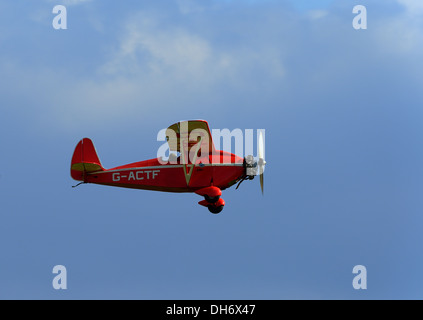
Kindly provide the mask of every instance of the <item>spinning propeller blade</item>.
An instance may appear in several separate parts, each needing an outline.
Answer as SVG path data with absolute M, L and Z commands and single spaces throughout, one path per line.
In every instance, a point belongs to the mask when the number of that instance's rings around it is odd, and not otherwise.
M 264 176 L 262 173 L 260 176 L 260 183 L 262 194 L 264 194 Z
M 263 195 L 264 193 L 264 169 L 266 162 L 264 159 L 264 140 L 262 131 L 260 131 L 258 141 L 258 158 L 257 162 L 252 155 L 246 156 L 244 160 L 245 174 L 243 178 L 239 182 L 236 188 L 237 189 L 243 181 L 248 180 L 253 180 L 258 174 L 260 177 L 260 186 Z
M 264 144 L 263 135 L 261 131 L 260 130 L 258 145 L 259 160 L 258 161 L 258 167 L 260 178 L 260 183 L 262 194 L 264 194 L 264 167 L 266 163 L 264 159 Z

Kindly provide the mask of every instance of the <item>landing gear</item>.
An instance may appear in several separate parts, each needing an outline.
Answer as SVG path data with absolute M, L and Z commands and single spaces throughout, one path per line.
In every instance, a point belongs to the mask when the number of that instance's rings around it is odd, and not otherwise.
M 209 204 L 208 209 L 211 213 L 216 214 L 220 213 L 223 209 L 224 208 L 223 204 L 222 206 L 216 206 L 218 207 L 211 205 L 210 206 Z
M 220 213 L 223 209 L 225 205 L 225 201 L 219 195 L 213 194 L 216 196 L 212 197 L 206 194 L 202 194 L 202 196 L 206 199 L 199 202 L 197 202 L 201 205 L 208 208 L 208 209 L 211 213 L 216 214 Z
M 205 199 L 208 203 L 216 203 L 220 198 L 220 196 L 212 197 L 207 196 L 209 195 L 204 195 Z

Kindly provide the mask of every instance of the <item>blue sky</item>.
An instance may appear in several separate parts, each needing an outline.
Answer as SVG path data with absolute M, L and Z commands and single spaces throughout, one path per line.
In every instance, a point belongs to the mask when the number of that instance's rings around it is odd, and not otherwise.
M 2 152 L 0 159 L 0 299 L 396 299 L 421 298 L 423 285 L 421 244 L 422 210 L 422 99 L 423 7 L 418 0 L 306 1 L 123 1 L 18 1 L 0 2 L 0 132 Z M 78 141 L 84 137 L 92 138 L 105 168 L 154 157 L 162 142 L 156 142 L 157 132 L 180 119 L 206 119 L 212 128 L 266 129 L 266 176 L 265 197 L 261 196 L 258 181 L 246 182 L 237 190 L 229 189 L 222 194 L 227 204 L 222 214 L 215 216 L 196 204 L 201 198 L 192 194 L 169 194 L 86 185 L 73 190 L 69 170 L 71 156 Z M 53 265 L 66 265 L 68 272 L 68 291 L 56 291 L 51 286 Z M 368 291 L 357 291 L 352 288 L 353 266 L 360 264 L 368 268 Z M 368 30 L 352 29 L 352 9 L 357 3 L 368 7 Z M 55 4 L 66 4 L 68 13 L 68 30 L 54 30 L 52 9 Z

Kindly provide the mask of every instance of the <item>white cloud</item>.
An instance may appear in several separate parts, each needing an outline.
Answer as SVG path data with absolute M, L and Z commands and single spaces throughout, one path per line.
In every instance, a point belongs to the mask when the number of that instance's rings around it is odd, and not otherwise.
M 0 71 L 7 81 L 1 90 L 6 94 L 15 91 L 20 100 L 29 99 L 38 103 L 42 114 L 47 114 L 55 119 L 54 124 L 63 127 L 99 121 L 106 124 L 123 118 L 134 119 L 146 114 L 152 117 L 180 111 L 181 118 L 189 118 L 212 104 L 215 115 L 229 110 L 227 101 L 244 99 L 244 103 L 254 99 L 261 104 L 264 96 L 283 105 L 287 95 L 293 97 L 296 92 L 301 97 L 314 91 L 338 85 L 341 74 L 353 74 L 358 67 L 377 59 L 369 56 L 373 54 L 388 67 L 392 56 L 399 61 L 408 61 L 408 54 L 421 51 L 422 36 L 415 18 L 412 23 L 405 13 L 389 19 L 376 18 L 372 20 L 371 28 L 364 33 L 353 33 L 352 27 L 334 14 L 328 15 L 327 11 L 311 11 L 306 20 L 301 16 L 265 8 L 261 13 L 253 6 L 244 18 L 238 9 L 228 13 L 224 10 L 211 13 L 206 11 L 199 13 L 200 19 L 187 20 L 189 16 L 174 18 L 175 12 L 168 13 L 155 11 L 140 12 L 123 21 L 118 35 L 102 43 L 106 55 L 88 58 L 93 68 L 85 73 L 69 72 L 77 61 L 68 62 L 67 56 L 62 56 L 63 70 L 53 70 L 46 65 L 40 68 L 22 67 L 17 63 L 7 68 L 0 64 Z
M 177 0 L 177 3 L 179 7 L 180 12 L 183 14 L 187 14 L 203 12 L 205 9 L 205 8 L 201 6 L 199 2 L 196 0 Z
M 133 21 L 127 25 L 127 32 L 121 41 L 119 50 L 113 59 L 105 65 L 104 70 L 109 73 L 137 73 L 141 72 L 158 73 L 170 72 L 184 75 L 195 76 L 205 71 L 204 68 L 210 63 L 218 63 L 218 58 L 213 57 L 211 45 L 204 39 L 183 29 L 174 29 L 162 30 L 154 25 L 150 25 L 145 22 L 148 18 L 142 17 L 143 23 L 139 24 Z
M 409 13 L 414 15 L 423 13 L 423 1 L 421 0 L 398 0 L 398 2 L 406 8 Z
M 151 76 L 165 76 L 176 82 L 181 80 L 188 81 L 195 86 L 202 83 L 209 85 L 222 80 L 227 81 L 232 79 L 236 81 L 243 81 L 242 76 L 250 70 L 259 66 L 274 76 L 283 76 L 284 72 L 283 63 L 274 48 L 264 47 L 249 47 L 239 48 L 230 45 L 224 46 L 218 46 L 209 39 L 183 27 L 175 26 L 165 28 L 159 17 L 150 15 L 140 14 L 128 22 L 118 48 L 113 57 L 100 70 L 110 75 L 137 75 L 143 77 L 147 74 Z
M 423 41 L 423 35 L 422 30 L 423 26 L 420 15 L 423 14 L 423 1 L 419 0 L 396 0 L 405 7 L 406 11 L 387 17 L 389 18 L 380 17 L 378 20 L 368 21 L 373 26 L 369 27 L 374 29 L 374 41 L 378 44 L 379 48 L 385 50 L 386 55 L 394 53 L 399 55 L 406 55 L 419 52 L 423 49 L 422 45 Z M 401 58 L 409 59 L 405 56 Z
M 306 14 L 313 20 L 315 20 L 324 18 L 330 13 L 326 10 L 311 10 Z
M 62 5 L 67 6 L 71 6 L 78 5 L 90 2 L 95 0 L 61 0 L 59 4 L 56 0 L 48 0 L 48 2 Z

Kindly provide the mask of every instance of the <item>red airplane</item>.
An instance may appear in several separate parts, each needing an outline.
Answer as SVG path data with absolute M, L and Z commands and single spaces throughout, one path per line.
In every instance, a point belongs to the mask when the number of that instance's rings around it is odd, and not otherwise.
M 83 181 L 76 186 L 85 183 L 90 183 L 120 187 L 169 192 L 193 192 L 205 198 L 199 204 L 206 207 L 214 214 L 221 213 L 226 202 L 221 198 L 222 191 L 238 183 L 237 189 L 244 180 L 252 180 L 259 173 L 262 193 L 264 182 L 263 176 L 264 166 L 263 137 L 260 131 L 258 144 L 259 158 L 256 162 L 251 154 L 243 158 L 231 153 L 215 149 L 209 127 L 207 122 L 203 120 L 192 120 L 175 123 L 166 130 L 166 138 L 171 152 L 167 161 L 162 158 L 157 158 L 125 165 L 109 169 L 104 169 L 99 159 L 92 141 L 87 138 L 82 139 L 77 145 L 72 158 L 71 167 L 71 177 L 78 181 Z

